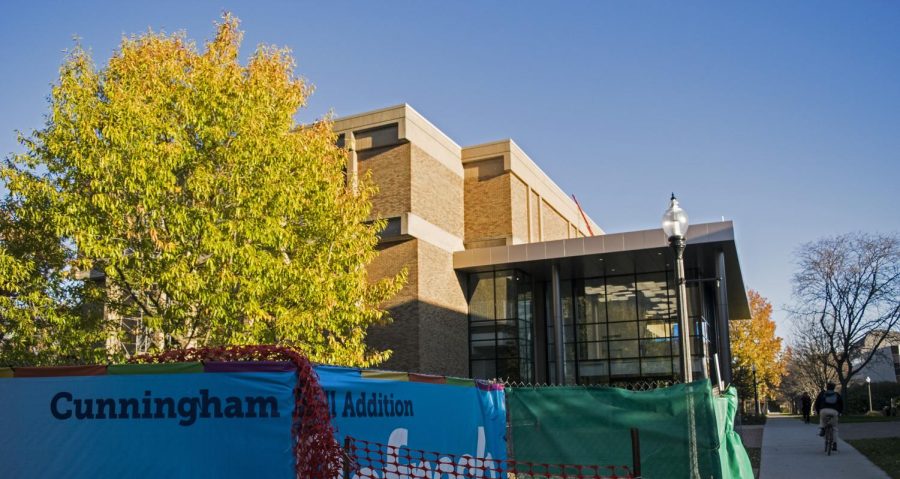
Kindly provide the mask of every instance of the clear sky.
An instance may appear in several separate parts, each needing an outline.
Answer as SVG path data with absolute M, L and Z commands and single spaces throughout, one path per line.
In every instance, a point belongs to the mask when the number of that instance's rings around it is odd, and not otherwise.
M 408 102 L 462 146 L 511 137 L 567 192 L 576 194 L 586 211 L 609 233 L 657 227 L 671 191 L 675 191 L 693 222 L 734 220 L 745 283 L 773 301 L 780 335 L 789 335 L 791 324 L 783 307 L 790 303 L 794 252 L 800 244 L 827 235 L 852 231 L 893 232 L 900 230 L 900 3 L 893 1 L 841 2 L 576 2 L 434 2 L 166 1 L 145 2 L 4 2 L 0 9 L 0 154 L 18 151 L 14 129 L 28 131 L 41 126 L 51 82 L 74 34 L 104 64 L 123 34 L 153 30 L 184 31 L 200 44 L 214 33 L 213 22 L 227 9 L 242 19 L 245 56 L 260 42 L 293 48 L 300 73 L 317 86 L 308 108 L 297 117 L 306 122 L 333 110 L 338 116 Z

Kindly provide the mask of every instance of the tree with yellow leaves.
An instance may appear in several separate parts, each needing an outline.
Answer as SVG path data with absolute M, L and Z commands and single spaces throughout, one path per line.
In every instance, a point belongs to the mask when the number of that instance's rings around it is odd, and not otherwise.
M 779 385 L 785 369 L 782 347 L 782 338 L 775 335 L 775 324 L 771 317 L 773 309 L 771 303 L 756 291 L 748 290 L 748 298 L 750 303 L 751 319 L 730 322 L 730 330 L 733 376 L 741 397 L 749 399 L 754 397 L 754 375 L 759 398 L 761 402 L 768 398 L 775 398 L 776 389 Z
M 367 327 L 389 320 L 380 305 L 401 287 L 404 275 L 370 283 L 365 268 L 376 256 L 377 235 L 384 222 L 369 222 L 373 187 L 364 177 L 357 187 L 348 186 L 345 175 L 347 152 L 338 147 L 328 119 L 313 125 L 297 125 L 293 118 L 312 90 L 294 71 L 294 62 L 289 50 L 260 45 L 243 66 L 238 59 L 242 35 L 236 18 L 226 14 L 213 39 L 201 50 L 182 34 L 149 33 L 125 38 L 108 63 L 98 69 L 86 51 L 77 47 L 65 61 L 49 98 L 50 108 L 44 128 L 20 139 L 27 152 L 10 158 L 0 172 L 6 190 L 0 229 L 0 362 L 19 364 L 66 363 L 97 352 L 73 355 L 73 347 L 97 346 L 98 331 L 102 331 L 109 359 L 134 354 L 135 338 L 145 338 L 150 350 L 210 345 L 278 343 L 297 347 L 318 362 L 369 367 L 384 360 L 391 352 L 372 350 L 365 343 Z M 103 284 L 101 297 L 85 301 L 79 285 L 86 276 Z M 86 303 L 102 305 L 104 323 L 80 321 Z M 42 238 L 23 246 L 12 241 L 16 238 Z M 51 261 L 34 262 L 52 252 Z

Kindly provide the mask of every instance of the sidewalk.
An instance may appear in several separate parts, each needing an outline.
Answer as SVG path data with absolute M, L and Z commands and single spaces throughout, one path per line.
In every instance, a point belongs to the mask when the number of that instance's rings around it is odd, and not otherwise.
M 817 423 L 806 424 L 794 417 L 782 417 L 775 415 L 770 415 L 766 424 L 762 447 L 760 479 L 832 478 L 889 479 L 887 475 L 856 450 L 839 438 L 838 445 L 838 452 L 826 457 L 824 450 L 824 440 L 817 435 Z

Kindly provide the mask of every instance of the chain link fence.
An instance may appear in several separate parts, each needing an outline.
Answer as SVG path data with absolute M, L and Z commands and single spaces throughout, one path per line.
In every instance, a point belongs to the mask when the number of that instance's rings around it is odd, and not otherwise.
M 548 479 L 635 479 L 640 478 L 639 447 L 635 450 L 634 465 L 587 465 L 534 463 L 510 459 L 500 460 L 489 457 L 477 457 L 426 451 L 394 446 L 346 437 L 344 443 L 345 457 L 343 479 Z
M 614 382 L 606 384 L 586 385 L 569 385 L 563 386 L 544 383 L 537 383 L 523 382 L 508 380 L 496 380 L 498 383 L 503 384 L 505 388 L 559 388 L 563 387 L 568 388 L 576 387 L 589 388 L 614 388 L 623 389 L 631 391 L 648 391 L 665 388 L 681 383 L 680 381 L 674 380 L 644 380 L 624 381 Z

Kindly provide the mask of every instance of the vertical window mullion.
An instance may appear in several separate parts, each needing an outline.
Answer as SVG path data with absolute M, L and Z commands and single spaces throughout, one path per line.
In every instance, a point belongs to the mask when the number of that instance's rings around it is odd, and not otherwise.
M 670 361 L 672 364 L 672 375 L 673 381 L 676 377 L 674 358 L 674 343 L 677 339 L 672 337 L 671 334 L 672 329 L 671 326 L 673 323 L 673 316 L 671 308 L 672 300 L 672 290 L 669 286 L 670 276 L 670 271 L 667 267 L 665 271 L 666 279 L 667 303 L 669 329 L 670 333 L 669 346 Z M 677 311 L 677 304 L 676 309 Z
M 607 384 L 611 384 L 611 367 L 612 359 L 610 353 L 611 349 L 609 331 L 609 311 L 608 280 L 604 269 L 603 280 L 604 308 L 605 318 L 604 326 L 606 329 L 605 339 L 607 354 L 606 366 L 607 372 Z
M 492 302 L 494 311 L 493 316 L 494 347 L 493 349 L 494 369 L 494 377 L 497 378 L 498 374 L 498 365 L 499 361 L 498 352 L 499 347 L 498 340 L 498 323 L 497 300 L 497 277 L 498 275 L 496 269 L 492 273 L 493 288 L 492 289 L 493 293 Z
M 578 328 L 579 310 L 577 289 L 578 280 L 572 279 L 570 282 L 570 295 L 572 303 L 572 312 L 573 344 L 574 351 L 573 356 L 573 364 L 575 369 L 574 374 L 576 384 L 580 384 L 580 367 L 578 355 Z
M 638 334 L 638 347 L 637 352 L 638 374 L 639 377 L 643 377 L 643 366 L 642 361 L 643 357 L 640 346 L 641 316 L 638 282 L 636 268 L 633 272 L 633 292 L 635 300 L 635 318 Z
M 512 282 L 513 282 L 511 299 L 508 297 L 507 301 L 512 301 L 514 314 L 514 328 L 516 332 L 516 339 L 514 348 L 515 354 L 515 362 L 517 371 L 517 375 L 520 381 L 521 379 L 521 365 L 520 336 L 519 312 L 518 283 L 516 270 L 512 270 L 511 273 Z
M 575 349 L 573 357 L 574 376 L 575 384 L 580 384 L 580 377 L 578 365 L 577 343 L 578 339 L 577 331 L 578 319 L 578 305 L 576 293 L 577 287 L 577 280 L 573 278 L 570 281 L 570 289 L 572 322 L 572 332 L 574 347 Z

